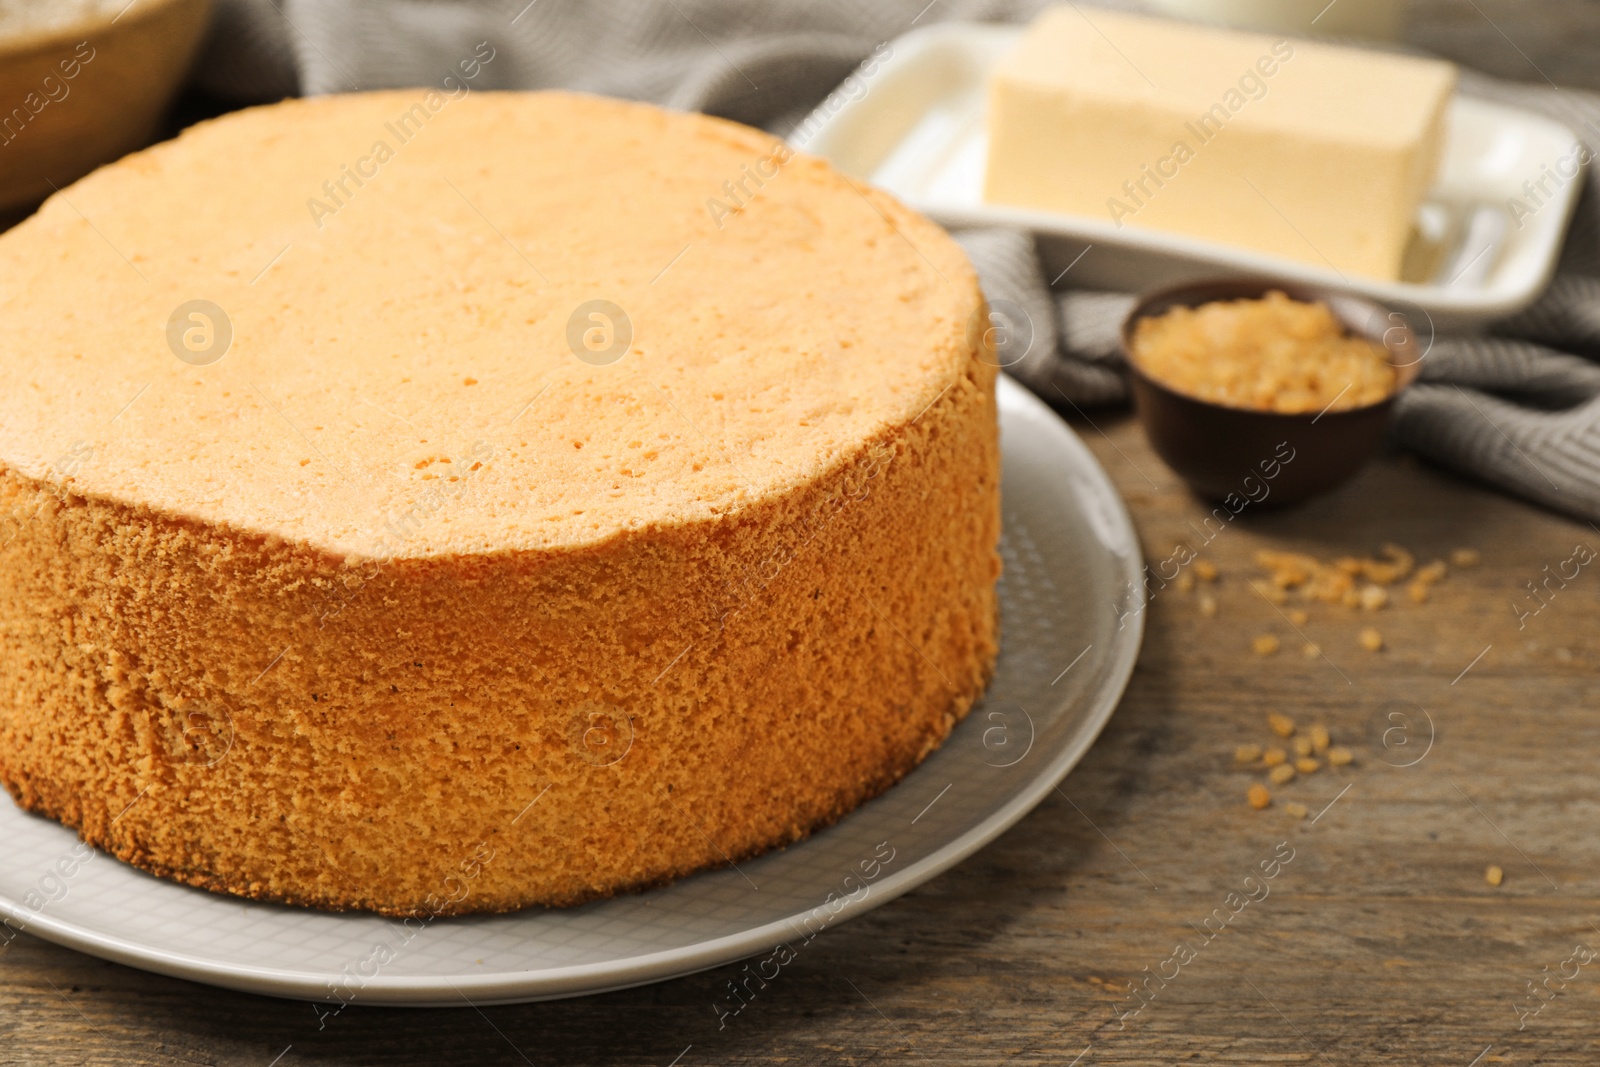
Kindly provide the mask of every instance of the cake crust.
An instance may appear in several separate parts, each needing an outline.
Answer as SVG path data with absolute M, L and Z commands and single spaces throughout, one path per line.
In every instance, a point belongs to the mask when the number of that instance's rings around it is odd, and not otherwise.
M 184 883 L 256 899 L 408 916 L 565 905 L 664 882 L 802 838 L 889 787 L 936 747 L 982 691 L 996 655 L 998 456 L 993 365 L 969 327 L 984 306 L 969 264 L 945 234 L 889 198 L 800 155 L 789 158 L 729 216 L 706 207 L 746 167 L 785 151 L 767 135 L 713 119 L 564 94 L 474 94 L 451 102 L 320 228 L 297 200 L 383 117 L 417 102 L 415 91 L 296 102 L 228 117 L 88 177 L 0 241 L 0 296 L 24 386 L 0 401 L 0 773 L 13 798 L 132 864 Z M 198 367 L 161 348 L 168 311 L 202 290 L 231 318 L 233 351 Z M 568 315 L 599 297 L 626 313 L 633 336 L 615 362 L 590 362 L 568 343 Z M 285 153 L 231 196 L 261 195 L 260 211 L 231 218 L 213 188 L 230 151 L 265 140 Z M 95 309 L 59 295 L 68 268 L 94 289 Z M 283 261 L 257 276 L 238 249 L 276 252 Z M 521 136 L 561 158 L 504 147 Z M 609 177 L 578 164 L 603 154 Z

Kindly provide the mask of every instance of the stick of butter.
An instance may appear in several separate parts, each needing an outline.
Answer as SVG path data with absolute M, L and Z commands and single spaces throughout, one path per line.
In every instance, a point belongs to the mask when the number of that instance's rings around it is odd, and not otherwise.
M 1054 7 L 1039 18 L 992 77 L 989 99 L 990 142 L 984 195 L 989 202 L 1060 212 L 1200 237 L 1375 278 L 1397 279 L 1419 203 L 1435 177 L 1442 149 L 1445 111 L 1456 80 L 1449 63 L 1212 28 L 1075 6 Z

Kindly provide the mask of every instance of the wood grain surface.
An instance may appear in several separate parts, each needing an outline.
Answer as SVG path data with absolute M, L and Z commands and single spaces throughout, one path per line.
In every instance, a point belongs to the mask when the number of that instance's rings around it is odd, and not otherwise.
M 1246 512 L 1203 551 L 1220 569 L 1215 618 L 1201 614 L 1197 593 L 1161 592 L 1150 607 L 1144 653 L 1125 700 L 1101 739 L 1060 789 L 1000 840 L 934 882 L 819 938 L 720 1031 L 714 1005 L 736 967 L 613 995 L 526 1006 L 432 1010 L 350 1008 L 321 1031 L 311 1006 L 221 991 L 102 962 L 22 935 L 0 952 L 0 1064 L 680 1064 L 1325 1064 L 1469 1065 L 1600 1063 L 1600 791 L 1594 769 L 1600 750 L 1600 568 L 1587 567 L 1532 616 L 1526 589 L 1584 545 L 1600 550 L 1596 529 L 1498 496 L 1402 456 L 1384 456 L 1341 492 L 1292 512 Z M 1426 559 L 1463 546 L 1481 550 L 1481 565 L 1451 573 L 1425 605 L 1404 602 L 1371 615 L 1320 606 L 1302 629 L 1327 655 L 1307 660 L 1290 622 L 1246 585 L 1258 547 L 1296 548 L 1324 556 L 1370 552 L 1393 540 Z M 1549 21 L 1595 19 L 1595 3 L 1423 0 L 1413 36 L 1462 44 L 1482 66 L 1510 73 L 1518 46 L 1549 71 L 1600 70 L 1598 35 L 1563 37 Z M 1127 498 L 1150 559 L 1199 542 L 1203 506 L 1184 492 L 1125 415 L 1075 423 Z M 1244 793 L 1261 774 L 1234 767 L 1236 744 L 1270 741 L 1269 712 L 1326 724 L 1357 762 L 1279 787 L 1271 809 L 1251 811 Z M 1382 629 L 1386 651 L 1362 651 L 1355 634 L 1369 623 Z M 1251 639 L 1269 632 L 1284 642 L 1276 656 L 1254 656 Z M 1316 821 L 1286 815 L 1288 800 L 1304 803 Z M 1484 879 L 1490 864 L 1505 869 L 1498 889 Z

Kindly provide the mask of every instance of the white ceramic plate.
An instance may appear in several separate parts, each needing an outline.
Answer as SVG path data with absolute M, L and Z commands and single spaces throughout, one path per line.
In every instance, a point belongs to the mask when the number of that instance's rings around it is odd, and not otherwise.
M 877 184 L 948 227 L 1007 226 L 1035 231 L 1050 274 L 1071 266 L 1074 285 L 1134 291 L 1221 274 L 1264 274 L 1361 293 L 1393 308 L 1424 313 L 1435 329 L 1463 329 L 1513 313 L 1529 304 L 1550 281 L 1582 180 L 1568 180 L 1534 213 L 1514 224 L 1506 206 L 1509 197 L 1527 198 L 1521 186 L 1571 156 L 1578 143 L 1571 129 L 1535 113 L 1467 97 L 1453 100 L 1440 176 L 1418 215 L 1417 229 L 1435 253 L 1420 259 L 1436 264 L 1427 277 L 1397 283 L 1343 276 L 1332 269 L 1133 225 L 1118 227 L 1108 220 L 990 205 L 981 198 L 986 153 L 985 85 L 989 72 L 1015 44 L 1023 30 L 1015 26 L 945 23 L 916 30 L 892 42 L 887 56 L 853 77 L 796 130 L 794 146 L 828 159 L 847 172 Z M 1415 329 L 1428 329 L 1420 314 Z
M 901 783 L 821 834 L 735 868 L 699 874 L 658 890 L 571 909 L 437 920 L 417 930 L 377 916 L 334 914 L 245 901 L 164 882 L 79 843 L 73 831 L 22 812 L 0 793 L 0 886 L 1 940 L 19 929 L 87 953 L 165 974 L 257 993 L 340 1003 L 450 1005 L 516 1002 L 612 990 L 695 972 L 788 944 L 799 952 L 808 937 L 896 897 L 950 867 L 998 836 L 1036 805 L 1083 755 L 1108 719 L 1131 674 L 1142 637 L 1142 564 L 1135 534 L 1120 498 L 1083 444 L 1041 401 L 1004 377 L 999 390 L 1003 446 L 1002 651 L 988 694 L 944 745 Z

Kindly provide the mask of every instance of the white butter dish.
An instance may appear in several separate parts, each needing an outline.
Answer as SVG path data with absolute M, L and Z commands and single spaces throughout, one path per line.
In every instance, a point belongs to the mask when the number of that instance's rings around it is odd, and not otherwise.
M 987 203 L 982 198 L 986 154 L 985 89 L 989 71 L 1014 47 L 1024 30 L 1014 26 L 947 22 L 913 31 L 893 41 L 877 60 L 798 127 L 793 144 L 887 190 L 947 227 L 1005 226 L 1033 231 L 1052 278 L 1071 268 L 1064 285 L 1136 291 L 1219 275 L 1263 275 L 1355 292 L 1413 316 L 1417 331 L 1470 329 L 1521 310 L 1535 299 L 1552 277 L 1582 179 L 1546 180 L 1536 203 L 1523 188 L 1578 157 L 1578 140 L 1569 128 L 1533 112 L 1460 95 L 1451 103 L 1441 172 L 1416 216 L 1422 267 L 1412 280 L 1388 281 L 1339 273 L 1332 268 L 1100 218 L 1059 214 Z M 1512 198 L 1524 205 L 1512 217 Z

